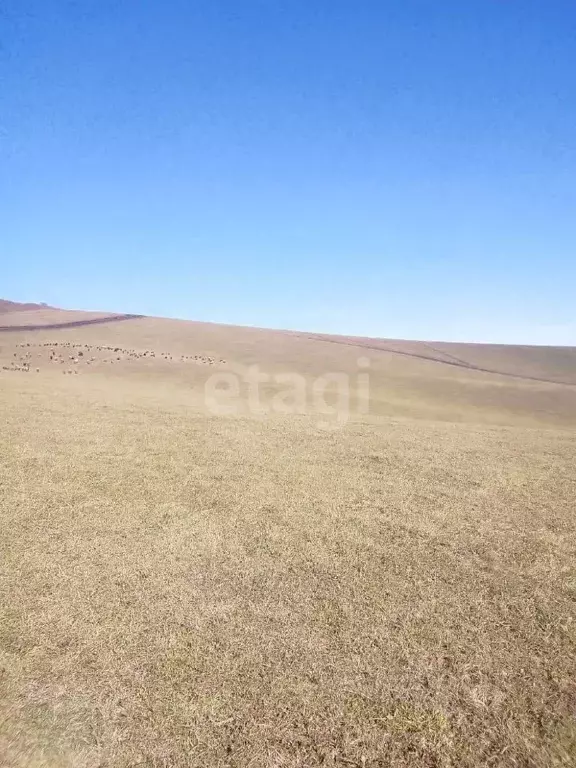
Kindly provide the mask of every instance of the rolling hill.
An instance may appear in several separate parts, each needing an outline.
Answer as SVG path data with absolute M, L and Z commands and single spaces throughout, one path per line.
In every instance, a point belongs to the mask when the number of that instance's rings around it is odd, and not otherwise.
M 4 314 L 14 312 L 41 310 L 48 308 L 46 304 L 14 302 L 9 300 L 0 299 L 0 314 Z
M 576 348 L 476 345 L 342 337 L 100 313 L 69 312 L 45 307 L 0 315 L 0 411 L 3 427 L 0 469 L 0 764 L 10 766 L 478 766 L 568 766 L 576 757 L 576 521 L 574 514 L 576 435 Z

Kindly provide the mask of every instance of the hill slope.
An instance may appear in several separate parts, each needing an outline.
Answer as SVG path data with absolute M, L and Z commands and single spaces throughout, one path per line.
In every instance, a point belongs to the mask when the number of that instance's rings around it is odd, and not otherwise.
M 303 413 L 313 416 L 315 381 L 329 373 L 347 377 L 339 394 L 337 385 L 328 386 L 333 403 L 344 388 L 349 388 L 346 419 L 358 416 L 358 388 L 362 374 L 369 376 L 370 403 L 365 416 L 369 422 L 384 417 L 404 417 L 512 425 L 571 425 L 575 424 L 576 370 L 576 348 L 565 348 L 448 344 L 407 341 L 351 338 L 140 317 L 52 310 L 12 314 L 16 326 L 31 325 L 36 330 L 12 331 L 9 322 L 0 338 L 0 363 L 18 365 L 34 361 L 33 368 L 40 367 L 38 384 L 62 370 L 62 353 L 50 361 L 49 341 L 61 345 L 82 343 L 90 348 L 71 366 L 81 377 L 82 390 L 108 382 L 120 388 L 126 383 L 137 397 L 139 389 L 160 390 L 173 401 L 204 406 L 206 384 L 215 373 L 237 375 L 238 394 L 235 399 L 237 413 L 268 411 L 274 417 L 281 393 L 291 388 L 278 378 L 287 374 L 301 376 L 306 394 Z M 251 408 L 256 385 L 247 380 L 252 365 L 269 379 L 257 387 L 266 402 Z M 200 358 L 214 358 L 209 364 L 200 365 Z M 106 346 L 119 349 L 119 353 L 99 349 Z M 85 323 L 85 328 L 64 327 Z M 30 344 L 26 349 L 16 346 L 22 343 Z
M 0 314 L 16 312 L 36 310 L 43 310 L 47 308 L 46 304 L 27 303 L 8 301 L 10 300 L 0 299 Z
M 0 764 L 11 766 L 318 766 L 322 765 L 569 766 L 575 758 L 576 524 L 574 517 L 576 426 L 576 350 L 351 339 L 147 318 L 69 328 L 4 332 L 0 337 L 1 498 L 0 507 Z

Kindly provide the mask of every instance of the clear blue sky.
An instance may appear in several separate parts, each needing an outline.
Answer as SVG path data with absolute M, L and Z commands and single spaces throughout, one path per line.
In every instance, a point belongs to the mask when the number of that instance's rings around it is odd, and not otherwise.
M 567 0 L 8 0 L 0 11 L 0 298 L 43 301 L 63 307 L 124 311 L 241 324 L 370 335 L 436 339 L 576 344 L 576 2 Z

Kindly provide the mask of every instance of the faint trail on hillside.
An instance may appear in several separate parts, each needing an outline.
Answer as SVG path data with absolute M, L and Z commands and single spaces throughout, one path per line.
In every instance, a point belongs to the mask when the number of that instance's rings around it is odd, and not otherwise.
M 137 319 L 141 319 L 146 316 L 131 314 L 125 314 L 123 315 L 113 315 L 105 317 L 49 324 L 38 325 L 8 326 L 0 326 L 0 332 L 16 332 L 29 331 L 52 330 L 81 327 L 84 326 Z
M 470 366 L 469 362 L 443 350 L 439 350 L 427 342 L 420 342 L 425 346 L 432 350 L 436 355 L 441 355 L 466 367 Z
M 307 337 L 315 340 L 367 349 L 395 354 L 407 357 L 439 363 L 468 370 L 525 380 L 571 387 L 576 387 L 576 382 L 561 381 L 527 374 L 521 374 L 478 366 L 444 352 L 437 350 L 429 344 L 421 342 L 437 353 L 452 359 L 443 359 L 439 357 L 400 350 L 382 344 L 378 345 L 365 343 L 358 341 L 354 342 L 325 337 L 320 335 L 308 335 Z

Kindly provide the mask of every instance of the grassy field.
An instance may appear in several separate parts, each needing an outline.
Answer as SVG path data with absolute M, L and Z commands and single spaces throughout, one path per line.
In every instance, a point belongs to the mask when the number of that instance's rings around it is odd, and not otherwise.
M 521 768 L 576 765 L 576 350 L 348 339 L 145 318 L 120 323 L 0 335 L 0 415 L 3 427 L 0 472 L 0 766 L 99 768 L 378 766 L 505 766 Z M 314 383 L 329 372 L 343 375 L 340 392 L 315 400 Z M 299 407 L 287 413 L 283 374 L 298 375 Z M 252 365 L 268 375 L 256 399 L 245 379 Z M 361 375 L 369 374 L 369 409 L 363 409 Z M 68 314 L 42 309 L 51 324 Z M 227 394 L 212 383 L 239 382 Z
M 88 312 L 72 310 L 61 310 L 49 308 L 45 308 L 34 310 L 15 310 L 5 313 L 1 312 L 2 308 L 0 304 L 0 326 L 48 325 L 52 324 L 72 322 L 78 320 L 84 320 L 105 317 L 111 313 L 99 312 Z

